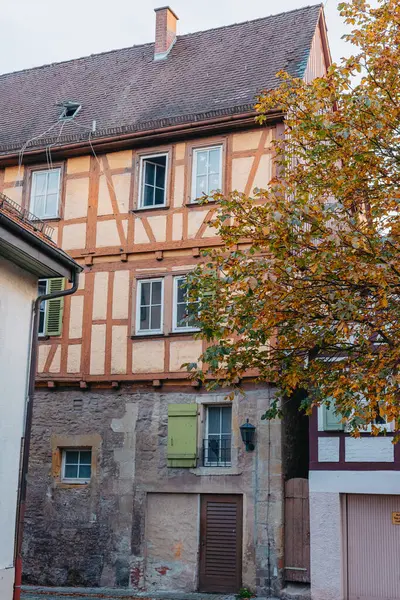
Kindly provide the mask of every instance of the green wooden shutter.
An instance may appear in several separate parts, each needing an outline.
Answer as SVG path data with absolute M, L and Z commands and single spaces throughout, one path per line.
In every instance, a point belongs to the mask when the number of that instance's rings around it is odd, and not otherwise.
M 324 431 L 340 431 L 344 430 L 344 423 L 341 422 L 342 416 L 335 412 L 335 406 L 332 402 L 329 407 L 327 405 L 323 405 L 323 421 Z
M 56 298 L 47 301 L 46 314 L 46 319 L 45 334 L 51 336 L 57 336 L 61 335 L 64 302 L 64 298 Z M 65 284 L 65 278 L 48 279 L 48 294 L 64 290 Z
M 197 444 L 197 404 L 168 404 L 168 451 L 167 455 L 169 467 L 181 467 L 190 468 L 196 466 Z

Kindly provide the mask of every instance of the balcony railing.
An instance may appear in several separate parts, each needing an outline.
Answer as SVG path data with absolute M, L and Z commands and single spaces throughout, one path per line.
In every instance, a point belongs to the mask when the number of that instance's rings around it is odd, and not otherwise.
M 219 436 L 215 435 L 210 435 L 208 438 L 203 440 L 203 466 L 208 467 L 224 467 L 231 466 L 231 435 L 225 435 Z
M 13 217 L 18 219 L 31 227 L 36 231 L 40 232 L 51 240 L 54 229 L 45 222 L 37 217 L 26 209 L 22 208 L 19 204 L 12 200 L 2 193 L 0 193 L 0 208 L 7 212 Z

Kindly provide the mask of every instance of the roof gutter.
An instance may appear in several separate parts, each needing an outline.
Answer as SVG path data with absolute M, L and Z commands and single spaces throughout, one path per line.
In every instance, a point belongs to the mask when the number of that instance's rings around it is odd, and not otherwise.
M 58 148 L 53 145 L 52 150 L 52 156 L 56 157 L 77 155 L 89 145 L 99 151 L 109 151 L 123 147 L 132 147 L 132 144 L 136 145 L 145 144 L 157 138 L 159 140 L 165 137 L 170 140 L 172 136 L 178 137 L 187 135 L 192 136 L 202 133 L 206 134 L 219 129 L 230 129 L 233 125 L 239 127 L 249 126 L 255 123 L 256 111 L 248 111 L 243 113 L 210 119 L 206 119 L 182 124 L 126 133 L 115 133 L 101 137 L 64 144 Z M 33 162 L 45 156 L 45 148 L 42 147 L 24 151 L 24 162 Z M 9 165 L 19 162 L 19 152 L 12 153 L 0 155 L 0 165 Z M 267 122 L 281 121 L 284 116 L 282 110 L 270 111 L 267 117 Z
M 26 502 L 27 481 L 28 473 L 33 411 L 35 384 L 37 369 L 38 341 L 38 329 L 39 323 L 40 305 L 42 301 L 68 296 L 73 294 L 77 291 L 79 283 L 79 274 L 82 269 L 75 264 L 75 268 L 72 272 L 72 287 L 68 289 L 50 294 L 42 295 L 37 297 L 33 304 L 33 314 L 32 318 L 31 339 L 30 362 L 27 386 L 27 398 L 24 431 L 22 457 L 18 488 L 17 520 L 16 527 L 15 554 L 15 570 L 14 591 L 13 600 L 20 600 L 21 595 L 22 573 L 22 553 L 23 531 Z

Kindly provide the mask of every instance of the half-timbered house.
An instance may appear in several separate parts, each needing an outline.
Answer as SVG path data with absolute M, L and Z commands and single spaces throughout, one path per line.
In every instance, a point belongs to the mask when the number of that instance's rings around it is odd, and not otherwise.
M 139 590 L 166 590 L 234 592 L 243 586 L 263 594 L 279 588 L 285 578 L 283 550 L 283 491 L 280 423 L 260 424 L 274 391 L 268 386 L 245 384 L 246 395 L 229 402 L 224 391 L 211 393 L 190 383 L 182 363 L 196 362 L 205 345 L 193 336 L 196 324 L 186 319 L 184 277 L 201 259 L 201 249 L 220 244 L 211 223 L 216 206 L 198 204 L 198 197 L 213 190 L 251 192 L 255 187 L 266 187 L 275 170 L 272 141 L 282 132 L 282 114 L 273 111 L 262 128 L 255 123 L 253 105 L 257 92 L 277 85 L 276 72 L 282 69 L 307 80 L 324 73 L 330 61 L 323 10 L 321 4 L 257 20 L 176 37 L 177 17 L 169 7 L 156 10 L 156 40 L 151 43 L 0 76 L 0 191 L 54 226 L 54 240 L 85 268 L 77 294 L 65 300 L 57 315 L 43 308 L 24 545 L 24 576 L 27 583 L 64 586 L 123 586 Z M 248 420 L 257 427 L 253 451 L 245 451 L 238 428 Z

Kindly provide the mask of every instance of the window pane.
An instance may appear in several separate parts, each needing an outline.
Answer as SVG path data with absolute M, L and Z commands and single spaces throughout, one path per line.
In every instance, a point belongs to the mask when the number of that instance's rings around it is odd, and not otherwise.
M 221 432 L 225 434 L 229 434 L 231 433 L 231 429 L 232 411 L 231 407 L 224 407 L 222 408 L 221 409 L 222 416 L 221 423 Z
M 150 329 L 150 311 L 149 307 L 142 307 L 140 310 L 140 330 L 146 330 Z
M 80 464 L 90 465 L 91 463 L 91 452 L 90 450 L 88 451 L 81 451 L 80 454 Z
M 198 198 L 202 196 L 203 194 L 207 194 L 208 190 L 207 189 L 207 176 L 200 176 L 202 177 L 197 177 L 196 186 L 196 197 Z
M 144 187 L 143 194 L 143 206 L 153 206 L 154 202 L 154 187 L 146 184 Z
M 220 188 L 220 179 L 219 174 L 211 174 L 209 178 L 209 192 L 216 191 Z
M 34 181 L 34 185 L 33 186 L 34 190 L 33 192 L 35 196 L 39 195 L 43 195 L 46 193 L 47 173 L 45 172 L 39 173 L 41 172 L 37 172 L 33 174 Z
M 178 279 L 177 282 L 177 303 L 181 303 L 186 301 L 186 279 Z
M 31 204 L 30 209 L 31 212 L 37 217 L 41 218 L 46 215 L 45 214 L 45 196 L 36 196 Z
M 39 280 L 38 285 L 38 295 L 45 295 L 47 290 L 47 281 L 45 280 Z M 40 310 L 42 310 L 42 304 L 44 310 L 44 302 L 42 302 L 40 306 Z
M 210 150 L 209 155 L 209 174 L 213 173 L 213 174 L 221 172 L 220 171 L 220 159 L 221 151 L 218 147 L 217 149 Z
M 164 156 L 153 157 L 151 158 L 152 162 L 153 162 L 162 167 L 166 167 L 166 162 L 167 158 L 164 154 Z
M 186 306 L 188 318 L 188 326 L 195 327 L 199 326 L 198 325 L 198 309 L 199 311 L 198 303 L 193 303 L 186 305 Z
M 208 433 L 211 434 L 219 434 L 220 432 L 220 407 L 208 407 Z
M 141 285 L 141 297 L 140 304 L 141 306 L 150 304 L 150 299 L 151 283 L 149 282 L 143 282 L 139 285 Z
M 38 329 L 38 333 L 42 335 L 45 333 L 45 302 L 42 302 L 40 306 L 39 323 Z
M 186 304 L 178 304 L 177 307 L 177 327 L 184 327 L 188 326 L 186 321 L 187 315 Z
M 198 151 L 197 154 L 197 173 L 196 173 L 198 176 L 207 174 L 207 159 L 208 151 Z
M 78 474 L 78 465 L 66 465 L 64 474 L 65 478 L 77 478 Z
M 220 458 L 220 441 L 218 436 L 209 436 L 208 441 L 208 461 L 211 462 L 218 462 Z
M 223 437 L 222 442 L 222 458 L 224 462 L 230 463 L 231 461 L 231 439 L 230 437 L 225 439 Z
M 79 455 L 79 451 L 66 451 L 66 464 L 76 464 L 78 463 Z
M 157 282 L 153 282 L 152 285 L 152 297 L 151 302 L 153 305 L 156 304 L 161 304 L 161 297 L 162 283 L 163 282 L 159 281 Z
M 48 194 L 46 200 L 45 215 L 49 217 L 56 217 L 58 214 L 58 194 Z
M 151 316 L 150 329 L 153 330 L 157 330 L 161 329 L 161 306 L 152 306 L 151 309 Z
M 81 465 L 79 468 L 79 478 L 84 479 L 90 479 L 91 475 L 91 466 L 89 465 Z
M 164 166 L 157 166 L 156 171 L 156 186 L 164 189 L 165 187 L 165 180 L 166 170 Z
M 145 183 L 149 184 L 154 185 L 155 171 L 155 165 L 150 162 L 146 161 L 144 161 L 144 169 L 145 173 L 144 178 Z
M 49 171 L 48 180 L 48 193 L 55 193 L 58 197 L 59 187 L 59 179 L 60 171 L 61 170 L 57 169 L 50 172 Z
M 160 188 L 155 188 L 155 202 L 154 200 L 155 205 L 163 205 L 165 200 L 165 194 L 164 189 Z

